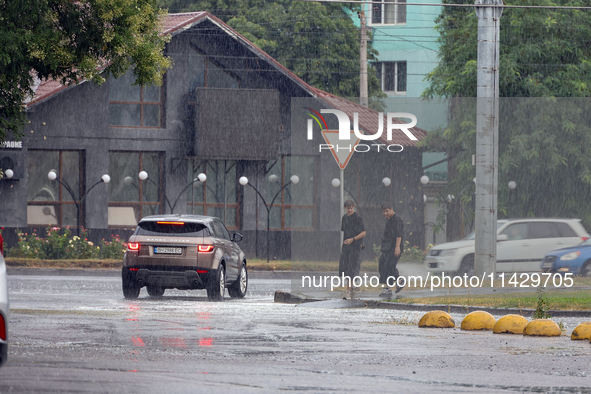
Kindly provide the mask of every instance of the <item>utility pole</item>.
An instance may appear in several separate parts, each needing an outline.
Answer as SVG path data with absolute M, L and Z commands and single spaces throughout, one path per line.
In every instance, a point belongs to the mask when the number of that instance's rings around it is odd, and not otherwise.
M 503 8 L 490 6 L 503 6 L 502 0 L 475 0 L 475 11 L 478 19 L 477 113 L 476 136 L 476 157 L 475 228 L 475 252 L 474 269 L 475 275 L 496 274 L 497 212 L 498 152 L 499 87 L 499 61 L 500 19 Z
M 361 35 L 360 50 L 360 104 L 368 108 L 368 78 L 367 71 L 368 73 L 367 56 L 367 41 L 366 20 L 366 16 L 363 8 L 359 15 L 361 23 L 360 24 Z

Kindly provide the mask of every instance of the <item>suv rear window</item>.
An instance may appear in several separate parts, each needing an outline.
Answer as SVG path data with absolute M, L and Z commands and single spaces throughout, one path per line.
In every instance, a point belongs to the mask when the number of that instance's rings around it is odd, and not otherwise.
M 558 230 L 554 222 L 529 222 L 529 238 L 539 239 L 542 238 L 555 238 L 560 237 Z
M 577 235 L 575 232 L 568 224 L 560 222 L 557 222 L 556 225 L 560 235 L 560 237 L 577 237 Z
M 199 223 L 169 224 L 164 224 L 153 221 L 148 221 L 144 222 L 140 222 L 136 231 L 135 235 L 162 235 L 171 234 L 187 236 L 201 236 L 205 237 L 210 235 L 208 229 L 205 224 Z

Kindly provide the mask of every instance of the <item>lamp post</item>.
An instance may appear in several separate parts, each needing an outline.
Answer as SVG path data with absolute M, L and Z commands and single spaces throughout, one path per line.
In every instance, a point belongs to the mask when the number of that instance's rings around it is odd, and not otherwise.
M 512 210 L 511 208 L 512 206 L 512 202 L 514 193 L 513 191 L 516 187 L 516 182 L 514 181 L 509 181 L 508 184 L 509 190 L 510 188 L 509 200 L 508 216 L 511 217 L 509 214 Z
M 158 188 L 161 192 L 170 210 L 170 213 L 173 214 L 176 206 L 180 198 L 184 192 L 196 182 L 204 183 L 208 177 L 204 173 L 200 173 L 193 181 L 187 184 L 179 194 L 175 201 L 172 205 L 167 197 L 167 196 L 165 191 L 155 182 L 150 179 L 146 171 L 142 171 L 138 174 L 139 180 L 146 180 L 150 182 Z M 132 182 L 131 177 L 127 177 L 123 180 L 126 184 L 130 184 Z
M 299 183 L 299 177 L 296 175 L 292 175 L 289 182 L 282 186 L 272 199 L 270 204 L 267 204 L 265 199 L 256 187 L 249 183 L 248 178 L 245 176 L 240 177 L 239 180 L 240 185 L 244 186 L 249 185 L 257 194 L 262 200 L 264 204 L 267 211 L 267 263 L 269 263 L 269 242 L 270 220 L 270 212 L 273 205 L 276 199 L 281 193 L 283 190 L 292 184 L 296 184 Z M 279 178 L 275 175 L 271 175 L 269 178 L 269 181 L 274 182 L 278 181 Z M 270 179 L 275 176 L 277 178 Z
M 76 206 L 77 214 L 77 236 L 81 235 L 80 234 L 80 224 L 81 220 L 80 213 L 80 205 L 91 190 L 101 183 L 109 184 L 110 180 L 110 176 L 107 174 L 102 175 L 101 179 L 94 184 L 84 193 L 80 199 L 80 202 L 77 201 L 73 191 L 67 183 L 62 181 L 57 177 L 57 173 L 52 169 L 48 174 L 48 179 L 54 181 L 52 180 L 57 180 L 68 192 L 71 196 Z

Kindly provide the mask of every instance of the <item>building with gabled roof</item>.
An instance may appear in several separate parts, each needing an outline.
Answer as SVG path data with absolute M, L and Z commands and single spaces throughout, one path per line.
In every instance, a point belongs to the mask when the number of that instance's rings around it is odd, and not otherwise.
M 170 212 L 200 214 L 222 217 L 228 229 L 244 233 L 243 248 L 251 255 L 265 256 L 267 217 L 265 205 L 276 196 L 270 217 L 271 254 L 281 258 L 291 256 L 292 235 L 297 233 L 312 258 L 335 260 L 338 255 L 341 210 L 337 190 L 331 186 L 331 179 L 339 176 L 339 170 L 330 153 L 316 149 L 322 141 L 319 131 L 308 144 L 314 148 L 294 153 L 294 140 L 305 135 L 305 120 L 293 100 L 312 100 L 316 108 L 331 108 L 343 111 L 353 120 L 352 112 L 359 112 L 359 127 L 367 133 L 376 129 L 378 113 L 310 86 L 267 54 L 207 11 L 168 15 L 162 33 L 172 35 L 164 53 L 173 59 L 173 67 L 166 73 L 162 86 L 133 86 L 132 71 L 117 79 L 109 78 L 101 87 L 87 80 L 65 87 L 54 81 L 41 81 L 32 100 L 26 104 L 29 121 L 21 147 L 0 148 L 0 166 L 12 166 L 14 178 L 0 180 L 0 220 L 9 247 L 15 244 L 10 228 L 76 227 L 79 206 L 80 224 L 91 231 L 91 239 L 98 240 L 116 232 L 126 236 L 143 216 Z M 404 147 L 404 152 L 383 157 L 371 152 L 354 155 L 345 174 L 345 186 L 370 221 L 371 242 L 379 242 L 383 225 L 377 198 L 397 201 L 398 211 L 407 221 L 408 241 L 421 245 L 423 228 L 420 153 L 415 142 L 397 133 L 392 141 L 380 140 L 384 145 L 396 144 Z M 302 182 L 281 189 L 296 171 Z M 384 189 L 378 181 L 387 176 L 392 180 L 392 186 Z M 241 186 L 237 181 L 243 175 L 255 189 Z M 426 136 L 422 129 L 412 128 L 419 141 Z M 102 181 L 104 173 L 111 177 L 108 185 Z M 50 171 L 55 172 L 57 180 L 47 178 Z M 337 127 L 335 118 L 328 122 L 331 128 Z M 206 182 L 198 181 L 200 174 L 206 174 Z

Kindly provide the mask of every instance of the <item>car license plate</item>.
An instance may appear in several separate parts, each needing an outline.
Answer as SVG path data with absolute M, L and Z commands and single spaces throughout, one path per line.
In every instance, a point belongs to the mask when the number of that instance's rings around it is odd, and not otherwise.
M 182 254 L 182 248 L 164 247 L 154 247 L 154 253 L 157 254 Z

